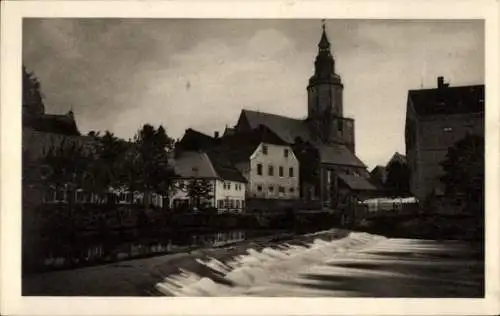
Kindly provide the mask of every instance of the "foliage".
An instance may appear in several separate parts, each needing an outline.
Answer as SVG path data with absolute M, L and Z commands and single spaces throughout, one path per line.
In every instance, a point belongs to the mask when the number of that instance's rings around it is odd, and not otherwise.
M 38 79 L 34 73 L 27 71 L 23 64 L 22 71 L 22 92 L 23 112 L 23 116 L 26 115 L 30 116 L 40 114 L 44 113 L 43 96 L 41 92 L 40 83 Z
M 169 164 L 169 153 L 173 148 L 174 140 L 166 135 L 165 129 L 161 126 L 156 130 L 151 124 L 145 124 L 137 133 L 134 139 L 134 142 L 125 155 L 124 164 L 123 169 L 132 189 L 141 191 L 147 194 L 154 192 L 163 194 L 169 191 L 172 186 L 172 181 L 174 174 L 173 168 Z
M 115 137 L 113 133 L 106 131 L 104 135 L 100 137 L 99 133 L 88 134 L 94 138 L 95 142 L 93 147 L 95 158 L 92 162 L 91 168 L 94 178 L 94 185 L 96 190 L 105 192 L 111 187 L 118 188 L 128 186 L 122 175 L 123 171 L 123 165 L 122 160 L 127 149 L 127 145 L 125 141 Z
M 212 197 L 212 191 L 213 187 L 211 181 L 204 179 L 191 179 L 188 183 L 186 188 L 187 194 L 191 200 L 192 205 L 196 206 L 199 210 L 201 205 L 202 207 L 202 202 L 210 200 Z
M 446 158 L 441 164 L 444 174 L 441 179 L 445 186 L 445 195 L 451 198 L 462 203 L 467 209 L 474 210 L 474 212 L 481 211 L 484 207 L 484 138 L 473 134 L 467 134 L 464 138 L 459 141 L 453 146 L 449 148 Z
M 52 147 L 40 162 L 42 170 L 41 173 L 41 179 L 46 185 L 53 186 L 57 188 L 65 187 L 74 188 L 83 188 L 93 185 L 92 175 L 89 171 L 91 162 L 93 158 L 92 153 L 85 150 L 82 145 L 75 142 L 71 142 L 64 138 L 58 147 Z

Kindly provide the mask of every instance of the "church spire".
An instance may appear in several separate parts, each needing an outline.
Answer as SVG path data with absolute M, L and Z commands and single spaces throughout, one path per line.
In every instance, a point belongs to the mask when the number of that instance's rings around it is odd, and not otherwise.
M 330 43 L 326 34 L 325 25 L 325 21 L 323 18 L 322 23 L 322 35 L 320 41 L 318 45 L 320 51 L 323 51 L 330 50 Z
M 316 57 L 315 64 L 315 72 L 312 79 L 316 81 L 320 79 L 330 81 L 335 75 L 335 62 L 331 53 L 330 48 L 330 43 L 327 36 L 326 31 L 325 20 L 322 20 L 322 33 L 321 38 L 318 44 L 319 51 Z M 309 83 L 313 83 L 312 81 Z

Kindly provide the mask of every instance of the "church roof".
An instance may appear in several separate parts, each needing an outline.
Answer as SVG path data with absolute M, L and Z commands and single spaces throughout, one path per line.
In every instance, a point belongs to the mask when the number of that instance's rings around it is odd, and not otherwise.
M 283 140 L 290 144 L 294 143 L 296 138 L 299 137 L 304 141 L 310 141 L 310 135 L 308 127 L 305 121 L 300 119 L 291 118 L 279 115 L 243 109 L 241 115 L 245 117 L 252 130 L 262 125 L 267 126 Z
M 289 144 L 295 143 L 296 138 L 300 138 L 305 142 L 310 142 L 318 151 L 320 155 L 321 163 L 361 167 L 366 167 L 360 159 L 355 156 L 344 144 L 331 143 L 327 144 L 319 143 L 311 137 L 310 131 L 305 120 L 296 119 L 273 114 L 248 110 L 242 110 L 241 116 L 246 119 L 251 128 L 256 128 L 261 125 L 266 126 L 284 141 Z
M 415 90 L 410 90 L 408 94 L 408 98 L 412 103 L 417 115 L 422 116 L 460 114 L 479 113 L 484 112 L 484 85 L 473 85 L 471 86 L 449 87 L 448 86 L 439 88 Z

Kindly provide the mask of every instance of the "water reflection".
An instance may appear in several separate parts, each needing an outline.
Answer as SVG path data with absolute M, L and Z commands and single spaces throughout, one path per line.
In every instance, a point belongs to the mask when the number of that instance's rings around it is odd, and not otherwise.
M 218 247 L 242 241 L 252 234 L 245 231 L 225 231 L 227 232 L 205 233 L 199 233 L 185 232 L 173 234 L 170 236 L 158 236 L 138 240 L 132 236 L 128 235 L 117 237 L 106 238 L 106 240 L 95 240 L 95 238 L 82 238 L 78 243 L 69 241 L 66 243 L 56 242 L 53 240 L 46 240 L 43 247 L 45 251 L 42 260 L 36 264 L 40 269 L 47 270 L 61 268 L 69 268 L 102 263 L 111 262 L 159 254 L 178 252 L 200 247 Z

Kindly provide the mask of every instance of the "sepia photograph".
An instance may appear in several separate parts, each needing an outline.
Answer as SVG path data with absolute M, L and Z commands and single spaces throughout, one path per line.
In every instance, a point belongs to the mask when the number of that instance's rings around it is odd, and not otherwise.
M 23 19 L 22 146 L 23 170 L 22 295 L 131 296 L 317 296 L 362 297 L 484 297 L 484 21 L 258 20 L 176 19 L 29 19 Z
M 435 312 L 452 306 L 435 299 L 454 299 L 477 304 L 495 299 L 498 252 L 491 252 L 493 223 L 499 219 L 491 192 L 499 192 L 491 176 L 499 166 L 491 135 L 498 132 L 498 121 L 493 126 L 497 97 L 491 61 L 491 19 L 457 15 L 451 18 L 370 17 L 335 15 L 238 16 L 165 14 L 168 3 L 152 15 L 153 6 L 131 4 L 130 13 L 141 6 L 148 13 L 126 16 L 119 10 L 77 12 L 60 5 L 61 13 L 27 14 L 9 22 L 20 30 L 15 40 L 1 42 L 19 50 L 2 50 L 2 76 L 8 67 L 14 74 L 2 83 L 2 117 L 2 256 L 2 274 L 14 266 L 20 284 L 3 281 L 2 288 L 19 297 L 9 306 L 39 306 L 38 315 L 51 300 L 67 306 L 56 310 L 58 315 L 70 309 L 90 315 L 90 306 L 98 299 L 106 314 L 144 314 L 187 313 L 185 308 L 209 307 L 182 299 L 211 299 L 218 307 L 200 312 L 224 315 L 239 311 L 248 315 L 253 304 L 276 315 L 294 304 L 268 300 L 293 298 L 297 303 L 293 315 L 308 311 L 323 315 L 341 312 L 342 305 L 317 305 L 305 299 L 345 299 L 363 309 L 363 299 L 394 299 L 394 304 L 417 304 L 398 309 L 417 314 L 420 302 L 433 302 Z M 259 299 L 226 309 L 215 298 Z M 85 299 L 78 310 L 71 301 Z M 159 309 L 156 304 L 171 304 L 168 310 Z M 126 299 L 112 305 L 116 297 Z M 20 251 L 3 255 L 17 247 Z

